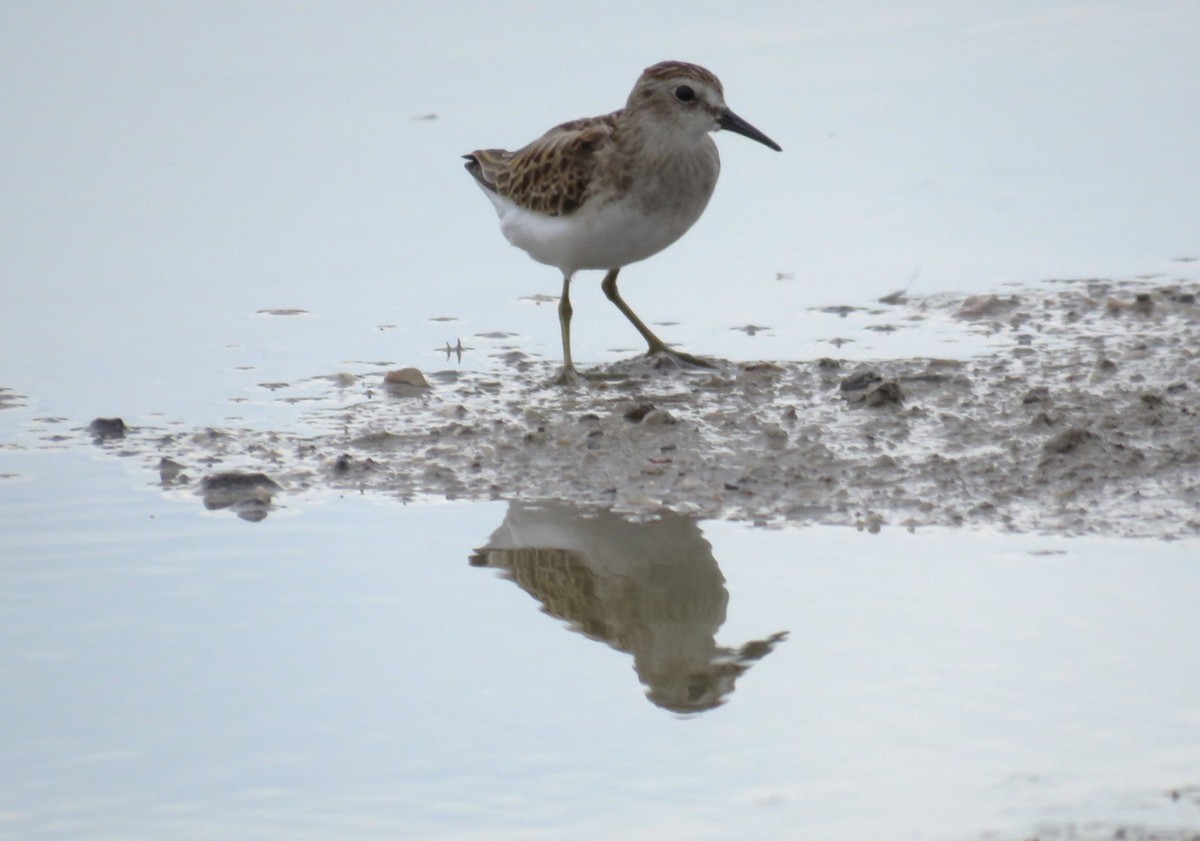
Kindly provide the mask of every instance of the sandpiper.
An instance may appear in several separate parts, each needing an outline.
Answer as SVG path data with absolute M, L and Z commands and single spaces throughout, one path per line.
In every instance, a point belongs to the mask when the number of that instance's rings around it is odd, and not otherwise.
M 714 190 L 720 167 L 718 150 L 709 133 L 723 128 L 738 133 L 780 152 L 782 147 L 726 107 L 721 81 L 704 67 L 678 61 L 665 61 L 647 68 L 638 79 L 623 109 L 606 115 L 569 121 L 550 129 L 538 139 L 516 151 L 484 149 L 465 155 L 467 168 L 495 206 L 504 236 L 539 262 L 559 268 L 564 278 L 558 310 L 563 344 L 563 366 L 559 382 L 573 382 L 578 378 L 571 358 L 569 285 L 577 270 L 607 270 L 602 289 L 648 343 L 648 354 L 663 354 L 687 364 L 712 367 L 711 362 L 671 349 L 640 320 L 617 291 L 619 269 L 657 253 L 679 239 L 700 217 Z

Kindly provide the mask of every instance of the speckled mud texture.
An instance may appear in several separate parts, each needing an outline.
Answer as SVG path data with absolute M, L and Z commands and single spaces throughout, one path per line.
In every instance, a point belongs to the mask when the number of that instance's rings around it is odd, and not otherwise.
M 1195 281 L 1064 281 L 987 296 L 945 296 L 889 303 L 897 323 L 954 317 L 989 338 L 991 351 L 966 361 L 924 358 L 855 363 L 826 358 L 795 362 L 723 363 L 713 370 L 660 367 L 644 357 L 593 371 L 588 384 L 573 388 L 549 387 L 555 365 L 513 350 L 486 373 L 399 371 L 329 376 L 324 410 L 297 412 L 296 430 L 123 428 L 121 436 L 95 435 L 105 446 L 141 457 L 167 487 L 198 494 L 254 520 L 298 490 L 332 488 L 412 499 L 428 496 L 475 499 L 550 499 L 647 516 L 666 510 L 706 518 L 727 518 L 767 525 L 811 522 L 849 524 L 865 528 L 956 525 L 1049 533 L 1176 537 L 1200 534 L 1200 308 Z M 241 480 L 249 491 L 243 501 L 230 492 Z

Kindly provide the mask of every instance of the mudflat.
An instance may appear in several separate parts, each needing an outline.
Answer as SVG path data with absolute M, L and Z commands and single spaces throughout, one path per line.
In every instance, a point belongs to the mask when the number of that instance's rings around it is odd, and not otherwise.
M 220 503 L 257 519 L 290 492 L 326 488 L 388 495 L 406 500 L 427 497 L 560 501 L 643 517 L 665 512 L 759 523 L 838 523 L 867 528 L 965 525 L 1069 535 L 1098 534 L 1169 538 L 1200 534 L 1200 290 L 1192 280 L 1065 280 L 983 296 L 948 295 L 889 301 L 896 324 L 951 317 L 988 336 L 989 351 L 969 359 L 905 358 L 852 363 L 834 358 L 717 364 L 715 369 L 660 368 L 644 356 L 591 371 L 586 386 L 551 387 L 554 365 L 513 350 L 487 372 L 393 370 L 390 375 L 330 375 L 325 409 L 297 412 L 297 427 L 268 430 L 128 427 L 120 437 L 92 436 L 159 471 L 164 487 L 210 496 L 219 487 Z M 234 498 L 238 474 L 249 475 L 246 499 Z

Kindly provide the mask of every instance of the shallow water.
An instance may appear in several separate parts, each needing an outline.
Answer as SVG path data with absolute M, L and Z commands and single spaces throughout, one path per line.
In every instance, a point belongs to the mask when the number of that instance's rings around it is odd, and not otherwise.
M 94 448 L 79 431 L 97 416 L 184 435 L 214 424 L 293 436 L 320 432 L 305 412 L 346 402 L 327 377 L 401 367 L 490 373 L 508 353 L 558 358 L 554 273 L 509 248 L 456 155 L 480 146 L 521 144 L 556 121 L 617 108 L 640 68 L 668 56 L 699 61 L 723 76 L 731 106 L 784 145 L 783 155 L 722 135 L 723 178 L 704 220 L 679 245 L 622 275 L 628 300 L 671 341 L 730 360 L 970 358 L 991 343 L 952 318 L 903 324 L 873 302 L 893 290 L 983 292 L 1046 277 L 1151 275 L 1194 283 L 1200 123 L 1188 87 L 1200 71 L 1200 11 L 1190 2 L 1051 7 L 1024 2 L 973 11 L 938 3 L 837 8 L 778 2 L 738 11 L 705 2 L 518 9 L 484 4 L 186 6 L 132 2 L 70 7 L 9 3 L 0 12 L 4 160 L 0 167 L 0 673 L 0 836 L 17 838 L 794 839 L 914 839 L 1186 837 L 1200 825 L 1196 542 L 1047 537 L 973 530 L 751 526 L 666 515 L 638 520 L 526 500 L 469 503 L 320 489 L 283 495 L 257 524 L 204 504 L 117 447 Z M 636 337 L 598 292 L 598 277 L 576 283 L 576 359 L 591 367 L 631 355 Z M 580 52 L 579 31 L 606 48 Z

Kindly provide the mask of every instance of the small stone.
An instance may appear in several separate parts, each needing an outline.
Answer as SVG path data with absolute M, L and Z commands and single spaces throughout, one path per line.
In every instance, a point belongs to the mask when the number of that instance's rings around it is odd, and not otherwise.
M 873 408 L 889 405 L 898 405 L 904 402 L 904 396 L 898 384 L 894 381 L 890 380 L 878 384 L 867 391 L 865 398 L 866 405 Z
M 764 434 L 769 440 L 777 442 L 784 442 L 788 440 L 788 433 L 781 427 L 777 424 L 769 423 L 764 425 L 763 430 Z
M 118 417 L 112 418 L 96 418 L 87 427 L 96 442 L 125 438 L 128 428 L 122 419 Z
M 673 425 L 677 423 L 677 419 L 665 410 L 656 408 L 646 413 L 641 421 L 643 425 Z
M 207 476 L 202 479 L 201 484 L 202 489 L 206 491 L 244 491 L 256 489 L 261 489 L 273 492 L 281 489 L 277 483 L 261 472 L 252 472 L 228 471 Z
M 964 299 L 955 316 L 965 319 L 974 319 L 997 315 L 1010 309 L 1017 304 L 1016 298 L 1003 299 L 995 294 L 970 296 Z
M 422 372 L 416 368 L 410 367 L 388 371 L 384 379 L 385 386 L 393 387 L 430 388 L 429 384 Z
M 462 403 L 439 407 L 435 412 L 438 416 L 449 419 L 455 420 L 464 418 L 468 415 L 468 410 Z
M 656 408 L 652 403 L 647 402 L 643 402 L 635 405 L 624 412 L 624 416 L 625 420 L 634 423 L 642 422 L 644 418 Z
M 1050 394 L 1048 387 L 1040 386 L 1031 389 L 1026 393 L 1022 399 L 1022 403 L 1026 405 L 1037 403 L 1045 404 L 1049 402 Z
M 204 477 L 201 482 L 204 507 L 209 510 L 232 509 L 239 518 L 252 522 L 261 522 L 272 508 L 271 501 L 274 494 L 282 488 L 278 484 L 261 472 L 250 473 L 235 471 L 228 471 Z
M 871 386 L 883 381 L 882 375 L 873 370 L 867 369 L 852 374 L 842 379 L 839 385 L 840 390 L 845 392 L 865 390 Z
M 1044 452 L 1051 455 L 1066 455 L 1075 451 L 1087 443 L 1098 440 L 1098 435 L 1088 430 L 1077 428 L 1071 428 L 1062 432 L 1048 440 L 1043 446 Z
M 186 476 L 181 477 L 181 473 L 185 469 L 184 465 L 166 457 L 161 457 L 158 466 L 160 481 L 164 486 L 176 484 L 181 484 L 187 481 Z

